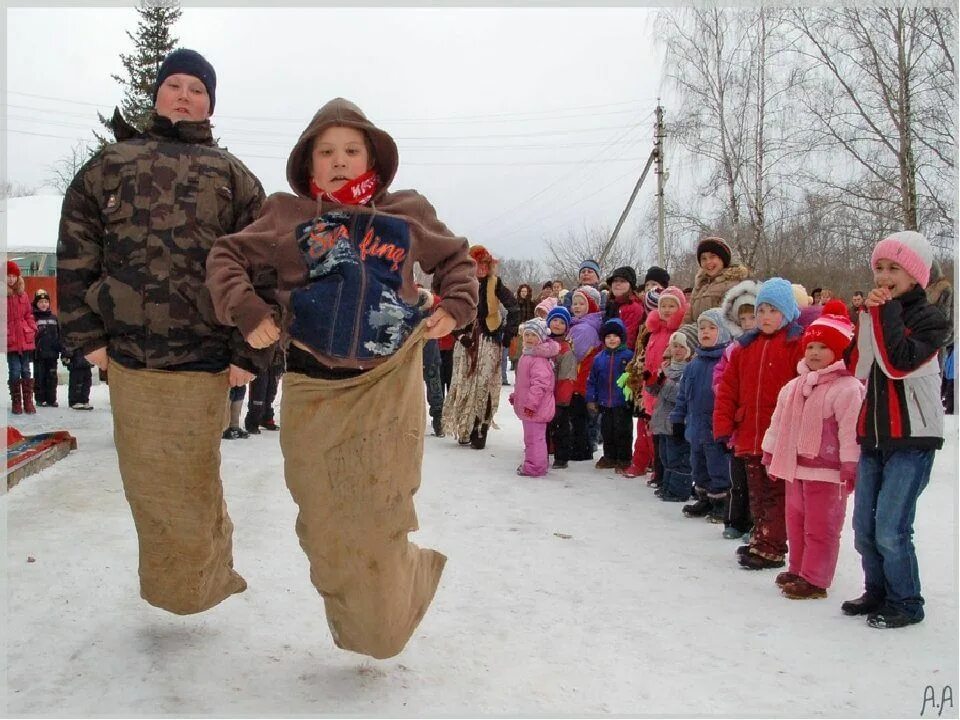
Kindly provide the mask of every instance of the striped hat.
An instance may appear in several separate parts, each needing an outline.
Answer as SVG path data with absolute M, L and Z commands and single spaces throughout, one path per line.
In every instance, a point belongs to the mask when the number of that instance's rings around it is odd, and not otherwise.
M 821 316 L 812 322 L 805 331 L 802 340 L 804 348 L 811 342 L 819 342 L 830 348 L 836 359 L 840 359 L 853 340 L 854 334 L 854 327 L 849 318 L 846 307 L 841 300 L 831 300 L 824 305 Z
M 533 318 L 521 324 L 520 331 L 521 335 L 528 332 L 536 334 L 539 338 L 541 342 L 546 339 L 549 333 L 546 323 L 542 320 L 537 318 Z

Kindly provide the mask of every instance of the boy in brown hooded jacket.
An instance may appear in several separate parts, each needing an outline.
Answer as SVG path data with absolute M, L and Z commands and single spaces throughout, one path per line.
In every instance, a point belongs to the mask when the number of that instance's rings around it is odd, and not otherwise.
M 267 347 L 280 340 L 289 344 L 280 427 L 286 482 L 300 511 L 295 528 L 311 566 L 311 578 L 325 602 L 329 626 L 337 646 L 383 659 L 398 654 L 403 648 L 432 601 L 446 557 L 408 542 L 407 533 L 418 528 L 411 495 L 419 488 L 425 420 L 421 359 L 423 342 L 470 323 L 476 314 L 478 284 L 467 241 L 449 231 L 424 197 L 411 190 L 387 191 L 399 165 L 397 145 L 353 104 L 338 97 L 320 108 L 289 155 L 286 176 L 295 194 L 277 193 L 268 198 L 258 219 L 243 231 L 218 239 L 207 261 L 207 282 L 220 322 L 237 326 L 251 347 Z M 433 277 L 433 287 L 442 297 L 437 309 L 421 324 L 432 304 L 428 292 L 419 293 L 412 274 L 416 262 Z

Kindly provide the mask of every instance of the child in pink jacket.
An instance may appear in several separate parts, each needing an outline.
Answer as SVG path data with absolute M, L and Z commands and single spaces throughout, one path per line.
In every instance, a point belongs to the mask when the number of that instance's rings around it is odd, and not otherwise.
M 804 357 L 798 364 L 799 376 L 786 384 L 780 392 L 770 425 L 762 441 L 763 462 L 772 481 L 786 481 L 786 519 L 789 554 L 789 568 L 777 576 L 776 582 L 785 596 L 792 599 L 825 598 L 835 572 L 848 494 L 853 490 L 860 450 L 856 437 L 858 416 L 865 393 L 862 383 L 846 369 L 842 355 L 852 342 L 855 330 L 841 301 L 832 301 L 824 307 L 823 314 L 808 327 L 803 335 Z
M 508 398 L 523 426 L 525 451 L 523 464 L 517 468 L 517 475 L 536 477 L 546 475 L 548 466 L 548 456 L 545 430 L 555 415 L 555 401 L 554 394 L 555 374 L 552 360 L 559 352 L 559 345 L 549 338 L 549 330 L 542 320 L 535 318 L 521 324 L 522 353 L 517 364 L 514 393 Z

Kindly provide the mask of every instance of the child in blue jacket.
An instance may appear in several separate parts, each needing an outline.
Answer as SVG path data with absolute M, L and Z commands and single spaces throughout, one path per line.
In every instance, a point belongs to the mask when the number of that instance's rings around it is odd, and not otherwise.
M 670 415 L 675 438 L 689 441 L 691 449 L 691 466 L 697 501 L 683 507 L 683 514 L 688 517 L 708 517 L 710 522 L 722 523 L 725 519 L 731 485 L 728 454 L 724 444 L 714 440 L 713 427 L 714 394 L 712 381 L 714 369 L 732 338 L 720 309 L 714 308 L 702 312 L 697 321 L 700 347 L 695 350 L 695 356 L 683 372 L 675 408 Z
M 629 466 L 632 458 L 633 432 L 632 409 L 628 404 L 618 380 L 625 371 L 627 363 L 633 358 L 633 353 L 626 345 L 627 328 L 618 317 L 606 321 L 601 327 L 600 334 L 603 339 L 603 349 L 595 358 L 587 383 L 587 406 L 590 413 L 594 414 L 599 410 L 601 417 L 601 433 L 603 440 L 603 455 L 596 464 L 597 469 L 615 468 L 619 475 Z

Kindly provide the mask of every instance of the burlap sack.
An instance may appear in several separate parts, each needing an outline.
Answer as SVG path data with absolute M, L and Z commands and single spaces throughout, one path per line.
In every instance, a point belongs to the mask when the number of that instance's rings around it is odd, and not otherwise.
M 420 484 L 425 418 L 424 387 L 422 377 L 422 326 L 389 361 L 358 377 L 337 381 L 314 379 L 291 371 L 284 375 L 280 439 L 284 457 L 286 483 L 299 509 L 295 530 L 310 563 L 311 580 L 324 599 L 329 628 L 338 647 L 382 659 L 401 652 L 426 611 L 434 595 L 446 558 L 432 549 L 421 549 L 406 538 L 419 527 L 412 499 Z
M 139 539 L 141 596 L 151 604 L 177 614 L 197 613 L 209 609 L 230 595 L 246 589 L 245 580 L 233 570 L 232 547 L 232 525 L 225 505 L 220 477 L 220 445 L 228 397 L 228 373 L 172 372 L 127 369 L 116 363 L 111 363 L 109 388 L 114 422 L 114 434 L 125 495 L 131 507 Z

